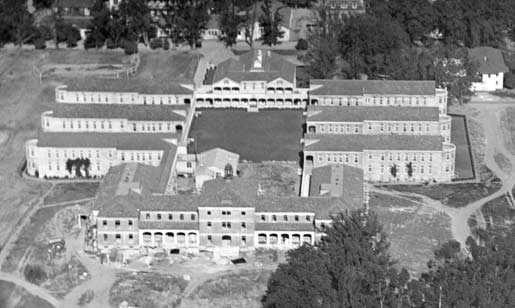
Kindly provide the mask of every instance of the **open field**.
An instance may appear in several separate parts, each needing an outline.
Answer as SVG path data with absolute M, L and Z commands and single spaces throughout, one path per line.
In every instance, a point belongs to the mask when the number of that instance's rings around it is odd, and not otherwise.
M 70 201 L 91 198 L 95 197 L 99 187 L 99 183 L 93 182 L 86 182 L 82 183 L 64 183 L 56 184 L 50 193 L 46 196 L 44 200 L 44 204 L 51 204 Z
M 38 297 L 32 295 L 22 288 L 17 286 L 12 283 L 0 280 L 0 307 L 5 308 L 55 308 L 44 300 Z
M 501 181 L 498 179 L 494 179 L 488 182 L 474 183 L 447 184 L 425 185 L 388 185 L 381 187 L 385 189 L 418 194 L 426 196 L 432 199 L 440 201 L 445 205 L 458 208 L 492 194 L 500 189 L 502 185 Z
M 62 49 L 60 50 L 48 50 L 45 58 L 47 63 L 64 64 L 123 64 L 129 62 L 129 57 L 121 50 L 98 50 L 92 49 L 86 51 L 82 50 Z
M 0 225 L 2 229 L 0 236 L 0 247 L 2 247 L 11 230 L 20 220 L 30 207 L 29 203 L 35 204 L 38 198 L 42 196 L 51 186 L 46 183 L 37 183 L 23 179 L 18 172 L 24 156 L 24 145 L 27 140 L 36 136 L 40 121 L 40 116 L 42 112 L 50 109 L 55 97 L 54 91 L 55 83 L 48 81 L 41 84 L 31 75 L 32 68 L 44 52 L 37 51 L 2 51 L 0 53 L 0 124 L 0 149 Z
M 446 242 L 452 238 L 450 227 L 450 218 L 445 214 L 415 203 L 410 200 L 373 192 L 370 196 L 370 209 L 376 213 L 390 242 L 390 255 L 399 262 L 397 264 L 399 268 L 406 268 L 412 276 L 417 276 L 422 272 L 427 270 L 427 262 L 434 257 L 434 251 L 442 244 Z
M 259 163 L 254 164 L 251 163 L 247 164 L 239 164 L 240 178 L 258 180 L 261 185 L 261 187 L 265 194 L 275 196 L 299 196 L 300 181 L 300 177 L 297 173 L 298 165 L 296 164 Z
M 456 155 L 455 170 L 457 175 L 457 179 L 472 179 L 475 177 L 473 164 L 472 157 L 471 147 L 470 147 L 466 123 L 466 120 L 464 116 L 457 116 L 452 116 L 451 133 L 451 141 L 456 147 Z
M 256 113 L 250 113 L 245 110 L 231 109 L 201 109 L 202 114 L 198 118 L 194 118 L 189 137 L 195 139 L 197 153 L 216 147 L 220 147 L 239 154 L 241 159 L 254 162 L 271 161 L 299 161 L 302 148 L 300 142 L 303 132 L 304 119 L 301 110 L 261 110 Z M 195 143 L 191 143 L 188 151 L 195 152 Z
M 481 213 L 482 217 L 474 214 L 468 222 L 472 229 L 482 228 L 491 233 L 496 234 L 510 230 L 515 222 L 515 209 L 511 206 L 508 195 L 503 195 L 488 202 L 481 207 Z
M 179 57 L 171 57 L 171 52 L 165 51 L 161 52 L 141 53 L 141 61 L 140 68 L 135 77 L 138 78 L 165 81 L 190 82 L 193 80 L 197 67 L 198 54 L 188 53 L 181 54 Z

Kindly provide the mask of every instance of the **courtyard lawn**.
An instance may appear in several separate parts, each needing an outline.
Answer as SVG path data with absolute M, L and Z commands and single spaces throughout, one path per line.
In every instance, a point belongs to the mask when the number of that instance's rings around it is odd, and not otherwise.
M 300 141 L 302 137 L 304 119 L 302 110 L 261 110 L 255 113 L 234 109 L 201 109 L 201 115 L 193 120 L 189 137 L 194 139 L 195 143 L 190 143 L 188 149 L 190 153 L 197 153 L 217 147 L 240 154 L 240 159 L 254 162 L 271 161 L 299 161 L 302 148 Z
M 471 179 L 475 178 L 475 174 L 473 165 L 471 149 L 469 142 L 468 133 L 466 123 L 466 119 L 464 116 L 460 116 L 452 115 L 451 134 L 451 141 L 456 147 L 456 158 L 455 165 L 456 175 L 456 179 Z

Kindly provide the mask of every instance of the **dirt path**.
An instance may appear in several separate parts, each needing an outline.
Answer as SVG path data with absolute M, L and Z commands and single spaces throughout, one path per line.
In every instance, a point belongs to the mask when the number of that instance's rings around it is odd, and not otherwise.
M 94 297 L 92 301 L 83 307 L 109 307 L 109 290 L 116 280 L 116 275 L 119 271 L 118 269 L 100 265 L 98 258 L 92 258 L 84 253 L 82 249 L 82 240 L 84 237 L 83 231 L 81 234 L 75 238 L 66 237 L 66 242 L 68 247 L 67 252 L 68 253 L 75 256 L 86 268 L 90 275 L 90 279 L 82 283 L 76 287 L 62 299 L 57 307 L 67 308 L 70 307 L 76 307 L 79 299 L 82 294 L 89 290 L 94 291 Z
M 0 252 L 0 267 L 4 263 L 5 259 L 9 254 L 15 242 L 18 238 L 25 225 L 30 222 L 30 218 L 40 209 L 44 202 L 44 199 L 50 194 L 53 189 L 55 185 L 53 183 L 49 190 L 47 191 L 35 201 L 36 200 L 32 200 L 28 203 L 36 202 L 29 211 L 25 215 L 16 228 L 9 236 L 4 245 L 4 246 Z
M 491 105 L 486 103 L 484 104 L 473 104 L 480 112 L 478 119 L 483 126 L 486 138 L 485 157 L 485 163 L 502 181 L 502 186 L 500 190 L 488 196 L 460 208 L 455 208 L 444 205 L 441 202 L 419 194 L 383 190 L 376 188 L 372 188 L 372 191 L 393 196 L 400 198 L 406 198 L 421 205 L 447 214 L 451 219 L 451 231 L 455 239 L 464 247 L 467 238 L 472 234 L 468 222 L 469 218 L 474 214 L 481 218 L 480 208 L 486 203 L 503 195 L 508 194 L 513 204 L 513 200 L 512 190 L 515 184 L 515 168 L 511 168 L 510 172 L 503 171 L 501 167 L 495 161 L 494 156 L 497 152 L 506 156 L 512 166 L 515 166 L 515 157 L 507 148 L 505 141 L 507 137 L 501 126 L 501 116 L 508 105 L 504 104 L 499 104 Z M 413 200 L 415 198 L 420 198 L 420 202 Z
M 35 296 L 37 296 L 43 299 L 55 307 L 58 307 L 58 303 L 57 299 L 50 295 L 47 290 L 38 286 L 28 282 L 18 276 L 6 273 L 0 272 L 0 280 L 8 281 L 24 288 L 28 292 Z

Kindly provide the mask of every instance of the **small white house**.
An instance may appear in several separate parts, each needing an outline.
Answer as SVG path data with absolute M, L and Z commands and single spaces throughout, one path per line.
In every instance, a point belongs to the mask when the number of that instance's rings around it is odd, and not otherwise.
M 477 47 L 470 50 L 469 53 L 470 58 L 478 64 L 478 72 L 481 76 L 481 81 L 472 83 L 472 91 L 495 91 L 503 88 L 503 83 L 504 73 L 509 71 L 508 67 L 505 65 L 503 56 L 501 50 L 490 47 Z

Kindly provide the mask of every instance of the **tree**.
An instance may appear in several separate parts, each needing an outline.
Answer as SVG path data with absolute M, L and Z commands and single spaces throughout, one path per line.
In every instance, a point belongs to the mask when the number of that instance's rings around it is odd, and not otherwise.
M 4 0 L 0 2 L 0 44 L 3 44 L 7 42 L 12 42 L 20 47 L 37 36 L 38 32 L 34 25 L 34 20 L 33 15 L 28 12 L 26 2 L 14 0 Z
M 435 16 L 431 2 L 424 0 L 393 0 L 388 2 L 388 8 L 393 19 L 400 23 L 408 34 L 412 42 L 414 42 L 422 39 L 435 28 Z
M 471 86 L 473 81 L 474 82 L 478 80 L 478 76 L 477 69 L 478 65 L 469 58 L 468 51 L 466 48 L 439 48 L 434 50 L 434 64 L 435 74 L 434 78 L 436 82 L 437 86 L 447 88 L 451 101 L 455 101 L 461 104 L 467 102 L 472 94 Z
M 412 162 L 410 162 L 406 164 L 406 172 L 408 176 L 408 177 L 412 177 L 413 173 L 413 169 Z
M 33 6 L 38 10 L 40 9 L 51 8 L 51 7 L 54 2 L 54 0 L 33 0 L 32 3 Z
M 89 30 L 90 30 L 86 38 L 85 45 L 87 47 L 93 47 L 98 48 L 104 46 L 107 38 L 109 38 L 109 31 L 111 19 L 111 14 L 108 7 L 105 5 L 103 0 L 97 0 L 91 10 L 91 15 L 93 16 Z
M 172 43 L 177 44 L 187 43 L 191 47 L 196 47 L 200 42 L 203 31 L 207 28 L 207 23 L 209 20 L 208 8 L 209 10 L 209 2 L 198 0 L 190 0 L 186 1 L 180 0 L 174 0 L 167 3 L 167 14 L 163 16 L 165 23 L 165 27 L 169 32 Z
M 149 33 L 151 33 L 153 28 L 151 18 L 150 11 L 147 4 L 145 0 L 125 0 L 120 3 L 119 8 L 119 15 L 121 20 L 121 24 L 124 24 L 127 29 L 127 36 L 137 41 L 141 38 L 146 46 L 149 46 Z
M 315 0 L 280 0 L 281 2 L 290 7 L 297 8 L 310 8 L 315 4 L 318 2 Z
M 318 12 L 319 17 L 315 25 L 309 33 L 307 41 L 308 45 L 307 51 L 301 58 L 306 64 L 308 75 L 314 79 L 330 79 L 340 74 L 340 69 L 337 64 L 339 56 L 339 47 L 338 42 L 339 30 L 343 25 L 341 20 L 322 8 L 320 8 Z
M 375 214 L 366 215 L 363 211 L 355 211 L 348 215 L 340 214 L 333 218 L 332 225 L 326 231 L 326 235 L 317 249 L 306 244 L 299 248 L 288 253 L 288 263 L 280 265 L 278 269 L 271 275 L 263 302 L 264 307 L 386 307 L 399 306 L 409 277 L 406 271 L 399 272 L 393 267 L 393 263 L 388 253 L 388 243 Z
M 48 279 L 47 273 L 45 271 L 41 266 L 28 264 L 24 269 L 24 276 L 27 281 L 34 284 L 39 285 Z
M 240 28 L 244 21 L 243 17 L 237 14 L 238 12 L 237 0 L 224 0 L 225 5 L 222 8 L 219 26 L 220 26 L 221 34 L 219 37 L 220 41 L 224 42 L 227 47 L 235 45 Z
M 252 50 L 253 44 L 255 37 L 254 38 L 256 24 L 258 20 L 258 2 L 249 0 L 243 0 L 241 5 L 242 5 L 244 12 L 243 17 L 243 21 L 241 27 L 243 27 L 245 43 L 246 42 Z
M 279 44 L 279 39 L 283 37 L 284 33 L 280 28 L 283 18 L 280 11 L 284 7 L 278 7 L 273 11 L 272 4 L 272 0 L 265 0 L 262 5 L 262 13 L 259 17 L 259 23 L 263 30 L 261 40 L 262 38 L 263 43 L 270 46 Z
M 397 176 L 397 165 L 395 164 L 393 164 L 390 169 L 390 174 L 391 172 L 392 177 L 396 178 Z

